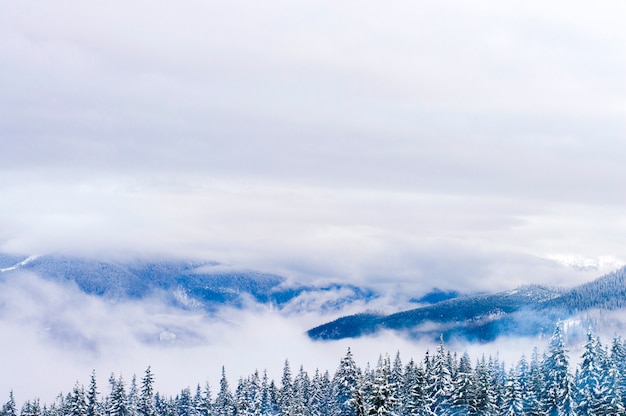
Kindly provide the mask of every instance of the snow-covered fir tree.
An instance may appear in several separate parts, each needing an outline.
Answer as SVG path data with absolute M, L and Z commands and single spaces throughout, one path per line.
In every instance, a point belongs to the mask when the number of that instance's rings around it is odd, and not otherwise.
M 547 416 L 565 416 L 574 415 L 574 409 L 572 377 L 569 371 L 569 361 L 562 336 L 561 324 L 558 323 L 550 340 L 547 353 L 543 363 L 543 370 L 545 381 L 544 411 Z
M 226 375 L 225 369 L 226 368 L 222 367 L 222 372 L 220 380 L 220 389 L 217 395 L 216 400 L 213 407 L 214 413 L 218 416 L 231 416 L 235 415 L 235 402 L 231 391 L 229 385 Z
M 87 390 L 78 382 L 66 394 L 60 393 L 53 402 L 41 405 L 38 399 L 24 400 L 19 416 L 133 416 L 131 401 L 136 401 L 136 416 L 328 416 L 363 416 L 382 415 L 405 416 L 473 416 L 570 415 L 589 416 L 626 415 L 623 392 L 625 387 L 622 372 L 626 359 L 624 344 L 621 338 L 614 338 L 609 349 L 589 333 L 573 378 L 561 330 L 557 327 L 543 356 L 536 348 L 528 362 L 524 356 L 514 365 L 507 369 L 498 357 L 481 357 L 472 368 L 470 356 L 466 352 L 457 359 L 457 355 L 447 350 L 441 340 L 434 354 L 428 353 L 417 363 L 411 358 L 404 367 L 398 352 L 392 362 L 388 354 L 381 355 L 374 369 L 367 365 L 363 371 L 356 365 L 350 349 L 342 360 L 332 379 L 327 371 L 316 369 L 313 378 L 301 365 L 294 377 L 286 360 L 280 389 L 268 376 L 266 371 L 240 377 L 233 397 L 223 367 L 218 392 L 213 400 L 208 383 L 184 388 L 173 398 L 154 391 L 154 377 L 149 366 L 139 384 L 131 382 L 127 391 L 122 375 L 109 377 L 111 389 L 108 394 L 99 394 L 94 371 Z M 11 391 L 8 401 L 0 407 L 0 416 L 18 416 L 15 399 Z
M 346 354 L 341 360 L 332 380 L 331 387 L 332 396 L 331 400 L 334 402 L 334 406 L 332 406 L 333 416 L 351 416 L 355 415 L 355 408 L 352 404 L 353 395 L 357 386 L 360 375 L 355 362 L 350 348 L 348 348 Z
M 384 359 L 380 360 L 374 373 L 374 379 L 370 389 L 369 397 L 366 401 L 366 406 L 369 415 L 384 416 L 397 416 L 396 410 L 397 404 L 397 398 L 395 392 L 395 386 L 391 378 L 391 366 L 388 354 Z
M 87 409 L 87 416 L 101 416 L 102 412 L 102 407 L 99 401 L 98 397 L 100 393 L 97 387 L 95 370 L 92 370 L 90 381 L 88 389 L 86 393 Z M 153 414 L 148 416 L 154 416 Z
M 462 356 L 459 362 L 455 377 L 453 381 L 453 389 L 451 397 L 451 406 L 453 415 L 467 415 L 469 412 L 471 396 L 473 389 L 473 371 L 469 355 L 466 351 Z
M 71 393 L 69 394 L 67 402 L 67 416 L 87 416 L 88 407 L 84 389 L 77 381 Z
M 129 416 L 128 401 L 124 382 L 121 374 L 116 381 L 113 377 L 112 385 L 112 389 L 109 402 L 109 406 L 107 410 L 108 415 L 113 416 Z
M 444 345 L 443 336 L 441 336 L 438 348 L 428 368 L 427 375 L 427 393 L 432 401 L 431 409 L 435 414 L 443 416 L 447 415 L 451 413 L 451 401 L 453 389 L 451 369 Z
M 138 402 L 137 408 L 137 412 L 139 416 L 155 416 L 156 408 L 155 410 L 154 389 L 154 376 L 152 373 L 151 368 L 152 367 L 148 366 L 143 375 L 141 385 L 140 396 Z
M 504 416 L 523 416 L 523 411 L 522 390 L 518 376 L 513 368 L 511 368 L 507 376 L 504 387 L 501 410 L 501 414 Z

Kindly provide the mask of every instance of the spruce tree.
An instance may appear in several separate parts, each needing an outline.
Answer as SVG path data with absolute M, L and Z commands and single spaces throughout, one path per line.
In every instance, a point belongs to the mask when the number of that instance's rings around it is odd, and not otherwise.
M 391 380 L 391 369 L 390 360 L 387 355 L 379 364 L 375 371 L 375 376 L 369 394 L 366 400 L 368 404 L 368 414 L 380 416 L 396 416 L 396 410 L 397 400 L 395 396 L 395 388 L 394 384 Z
M 332 399 L 334 403 L 332 414 L 336 416 L 354 416 L 355 410 L 351 402 L 353 394 L 356 388 L 359 377 L 359 373 L 350 348 L 348 348 L 346 354 L 341 360 L 332 380 Z
M 569 372 L 569 362 L 562 336 L 561 324 L 559 322 L 556 327 L 548 345 L 548 351 L 543 363 L 543 370 L 545 377 L 545 396 L 544 411 L 547 416 L 568 416 L 574 414 L 574 406 L 572 394 L 572 378 Z
M 431 409 L 432 401 L 428 393 L 427 375 L 423 367 L 420 366 L 415 369 L 415 377 L 412 384 L 411 393 L 407 405 L 408 414 L 411 416 L 437 416 Z
M 196 414 L 199 416 L 212 416 L 212 400 L 210 386 L 206 381 L 204 389 L 200 390 L 200 385 L 197 386 L 196 398 L 195 396 L 194 402 L 196 409 Z
M 178 416 L 195 416 L 195 406 L 192 397 L 190 387 L 185 387 L 187 388 L 182 389 L 180 393 L 177 397 L 176 404 L 176 412 Z
M 82 386 L 81 387 L 77 381 L 71 393 L 69 394 L 67 404 L 68 416 L 87 416 L 87 403 L 84 390 Z
M 621 338 L 619 337 L 615 337 L 612 342 L 611 349 L 611 358 L 616 368 L 617 372 L 617 382 L 619 393 L 622 399 L 622 407 L 626 408 L 626 348 Z
M 99 401 L 98 397 L 100 393 L 97 388 L 96 379 L 95 369 L 91 372 L 90 381 L 88 389 L 86 398 L 87 404 L 87 416 L 101 416 L 101 404 Z
M 2 415 L 5 416 L 17 416 L 17 410 L 15 401 L 12 389 L 9 394 L 9 399 L 3 406 L 2 411 Z
M 281 415 L 289 415 L 289 411 L 292 403 L 294 399 L 293 383 L 291 371 L 289 361 L 285 360 L 281 382 L 281 387 L 279 391 L 279 406 Z
M 153 382 L 154 384 L 154 376 L 151 371 L 151 367 L 149 365 L 144 373 L 142 379 L 140 395 L 138 403 L 137 411 L 139 416 L 155 416 L 156 411 L 155 407 L 154 392 Z
M 470 404 L 473 380 L 473 372 L 469 355 L 466 351 L 459 361 L 458 367 L 456 372 L 456 376 L 453 381 L 453 389 L 451 397 L 451 403 L 452 413 L 455 415 L 464 415 L 468 414 Z
M 216 400 L 214 406 L 214 410 L 217 416 L 233 416 L 235 413 L 235 405 L 233 396 L 230 390 L 228 381 L 226 377 L 225 369 L 226 368 L 222 367 L 222 373 L 220 381 L 220 389 L 217 395 Z
M 24 403 L 20 412 L 20 416 L 42 416 L 42 408 L 41 410 L 39 399 L 36 399 L 32 401 L 29 400 Z M 47 408 L 46 411 L 47 413 Z
M 492 381 L 492 377 L 488 364 L 483 356 L 480 362 L 476 364 L 473 378 L 472 387 L 470 391 L 469 410 L 469 415 L 494 415 L 497 413 L 496 392 Z
M 108 414 L 111 416 L 129 416 L 127 394 L 126 395 L 125 385 L 121 374 L 117 380 L 113 379 L 113 384 L 109 402 Z
M 523 411 L 522 394 L 522 390 L 517 375 L 511 367 L 507 376 L 504 387 L 502 404 L 501 409 L 501 414 L 504 416 L 520 416 L 524 415 Z
M 439 345 L 430 365 L 428 376 L 428 395 L 432 401 L 431 410 L 438 415 L 444 416 L 450 413 L 451 406 L 452 388 L 453 390 L 451 371 L 444 346 L 443 339 L 441 335 Z

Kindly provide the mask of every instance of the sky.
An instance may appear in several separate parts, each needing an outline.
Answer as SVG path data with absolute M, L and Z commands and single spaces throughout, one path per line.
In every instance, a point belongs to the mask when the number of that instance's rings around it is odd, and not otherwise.
M 453 1 L 395 2 L 207 2 L 111 1 L 99 4 L 62 1 L 49 4 L 26 2 L 0 4 L 0 145 L 0 238 L 2 251 L 31 254 L 58 251 L 89 254 L 146 252 L 185 255 L 277 272 L 299 280 L 327 278 L 369 282 L 423 282 L 438 276 L 442 286 L 460 285 L 467 290 L 507 287 L 534 279 L 558 285 L 590 279 L 588 275 L 563 275 L 555 261 L 614 267 L 626 261 L 622 237 L 626 228 L 624 178 L 626 91 L 626 33 L 622 17 L 626 7 L 622 2 L 537 2 Z
M 508 289 L 527 282 L 566 286 L 589 280 L 626 263 L 623 237 L 626 233 L 626 77 L 626 4 L 621 1 L 448 1 L 228 1 L 200 1 L 14 2 L 0 1 L 0 252 L 28 254 L 64 253 L 93 256 L 162 255 L 201 258 L 232 266 L 277 273 L 298 282 L 342 281 L 391 290 L 427 291 L 434 286 L 468 292 Z M 14 318 L 5 330 L 19 336 L 18 316 L 46 316 L 11 303 Z M 22 288 L 8 285 L 6 293 Z

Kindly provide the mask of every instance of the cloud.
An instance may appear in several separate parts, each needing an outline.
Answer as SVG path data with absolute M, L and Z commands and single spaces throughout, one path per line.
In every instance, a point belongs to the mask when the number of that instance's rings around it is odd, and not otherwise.
M 313 342 L 306 337 L 305 330 L 327 318 L 314 311 L 287 315 L 252 303 L 245 309 L 222 309 L 217 316 L 210 317 L 197 312 L 178 310 L 167 306 L 155 298 L 114 303 L 78 292 L 75 287 L 46 281 L 30 273 L 2 274 L 0 282 L 0 325 L 5 341 L 0 348 L 0 363 L 6 376 L 0 379 L 0 392 L 13 391 L 19 403 L 38 397 L 44 402 L 51 403 L 59 392 L 67 393 L 77 380 L 87 385 L 91 371 L 95 368 L 100 391 L 107 393 L 107 380 L 112 371 L 129 382 L 133 374 L 140 376 L 149 365 L 156 376 L 156 390 L 167 395 L 175 395 L 183 388 L 207 381 L 212 385 L 214 394 L 218 388 L 221 366 L 225 366 L 232 390 L 239 378 L 266 369 L 270 377 L 279 382 L 285 359 L 289 360 L 293 370 L 301 365 L 312 375 L 316 368 L 333 374 L 348 347 L 352 349 L 358 364 L 364 367 L 368 361 L 374 365 L 379 354 L 400 352 L 405 361 L 412 357 L 419 361 L 427 349 L 434 350 L 435 340 L 409 340 L 395 333 L 387 332 L 371 337 L 330 342 Z M 501 345 L 482 345 L 480 352 L 496 353 Z M 513 351 L 525 351 L 518 340 L 514 347 L 505 350 L 514 360 Z M 467 346 L 463 344 L 450 344 L 455 351 L 462 352 Z
M 610 259 L 624 263 L 623 121 L 626 30 L 620 19 L 621 2 L 606 2 L 590 10 L 587 4 L 526 2 L 399 2 L 383 6 L 372 2 L 241 2 L 224 4 L 188 1 L 176 4 L 110 1 L 104 7 L 63 1 L 50 5 L 19 3 L 0 5 L 0 82 L 4 88 L 0 103 L 0 238 L 2 250 L 30 254 L 57 252 L 93 256 L 159 254 L 199 257 L 237 267 L 278 273 L 299 282 L 340 280 L 418 296 L 436 286 L 467 291 L 501 290 L 525 283 L 572 285 L 609 270 L 573 271 L 555 261 L 563 258 Z
M 211 318 L 200 312 L 181 311 L 167 306 L 156 299 L 111 303 L 101 298 L 85 295 L 72 286 L 49 282 L 29 273 L 6 273 L 0 283 L 0 327 L 5 335 L 0 363 L 10 377 L 0 378 L 0 391 L 8 392 L 13 389 L 19 402 L 37 397 L 50 403 L 60 391 L 68 392 L 76 380 L 87 384 L 91 369 L 96 369 L 101 391 L 106 392 L 106 381 L 110 372 L 121 373 L 128 382 L 132 374 L 141 374 L 150 364 L 157 377 L 157 389 L 163 393 L 175 395 L 182 388 L 209 381 L 214 387 L 218 385 L 222 365 L 226 366 L 232 388 L 238 378 L 250 374 L 256 369 L 267 369 L 271 376 L 279 381 L 284 360 L 289 359 L 294 367 L 303 364 L 311 373 L 316 368 L 333 372 L 348 345 L 363 345 L 363 351 L 381 345 L 382 339 L 377 342 L 349 341 L 321 346 L 307 339 L 305 332 L 313 323 L 328 318 L 316 313 L 295 314 L 291 311 L 287 316 L 259 305 L 251 304 L 244 310 L 225 308 Z M 408 343 L 396 337 L 387 337 L 383 343 L 395 342 Z

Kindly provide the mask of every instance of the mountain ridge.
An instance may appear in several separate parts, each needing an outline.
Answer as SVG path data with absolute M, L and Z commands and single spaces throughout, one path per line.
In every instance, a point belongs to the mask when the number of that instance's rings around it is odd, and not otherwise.
M 460 297 L 441 301 L 437 303 L 387 315 L 365 314 L 348 315 L 312 328 L 306 334 L 314 340 L 334 340 L 375 334 L 383 330 L 390 330 L 400 332 L 414 338 L 422 336 L 438 336 L 443 333 L 446 337 L 457 337 L 471 340 L 490 341 L 503 334 L 512 335 L 539 335 L 552 329 L 556 320 L 565 319 L 595 308 L 611 310 L 626 307 L 626 266 L 589 282 L 567 289 L 560 289 L 537 285 L 528 285 L 512 290 L 494 293 Z
M 123 299 L 137 299 L 157 294 L 165 295 L 166 300 L 179 308 L 202 308 L 211 313 L 223 305 L 242 307 L 250 298 L 259 303 L 282 307 L 305 293 L 315 293 L 321 296 L 330 292 L 342 292 L 335 299 L 324 302 L 321 307 L 327 309 L 336 309 L 355 300 L 370 300 L 379 295 L 372 289 L 337 282 L 320 285 L 287 284 L 287 278 L 274 274 L 251 270 L 230 268 L 211 261 L 168 259 L 105 260 L 60 255 L 20 256 L 0 253 L 0 275 L 22 271 L 31 272 L 47 280 L 63 283 L 73 283 L 84 293 L 114 300 Z

